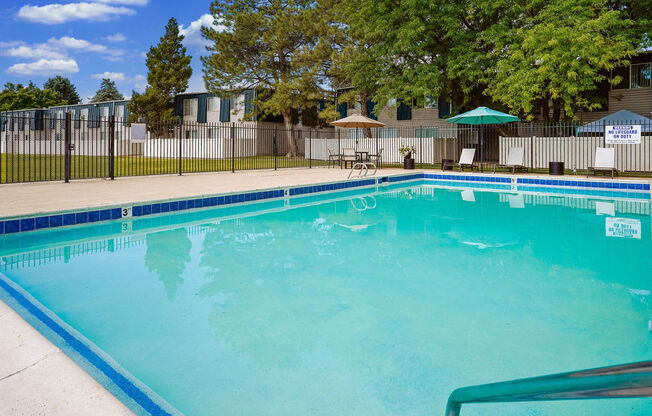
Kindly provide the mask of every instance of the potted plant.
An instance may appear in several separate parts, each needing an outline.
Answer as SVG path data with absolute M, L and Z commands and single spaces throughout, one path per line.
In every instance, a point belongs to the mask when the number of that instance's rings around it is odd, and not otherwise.
M 404 169 L 414 169 L 415 164 L 414 163 L 414 159 L 412 156 L 417 153 L 416 152 L 416 148 L 414 146 L 410 146 L 406 145 L 407 146 L 400 146 L 399 151 L 404 158 Z

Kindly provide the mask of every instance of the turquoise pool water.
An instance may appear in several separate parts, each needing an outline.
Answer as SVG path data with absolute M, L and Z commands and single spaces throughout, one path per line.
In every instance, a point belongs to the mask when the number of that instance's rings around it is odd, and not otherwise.
M 0 271 L 182 413 L 192 415 L 443 415 L 447 397 L 456 387 L 649 359 L 652 346 L 652 255 L 650 201 L 529 195 L 441 188 L 422 183 L 276 201 L 70 229 L 1 237 L 0 242 Z M 462 415 L 651 415 L 652 402 L 647 399 L 604 401 L 470 405 L 463 407 Z

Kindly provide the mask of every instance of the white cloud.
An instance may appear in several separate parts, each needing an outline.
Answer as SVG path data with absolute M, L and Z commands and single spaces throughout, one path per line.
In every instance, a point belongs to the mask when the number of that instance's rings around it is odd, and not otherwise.
M 77 63 L 74 59 L 39 59 L 38 61 L 27 63 L 20 63 L 13 65 L 6 70 L 7 74 L 20 75 L 37 75 L 48 76 L 60 74 L 64 74 L 77 73 L 79 70 Z
M 185 36 L 184 43 L 187 47 L 203 48 L 210 43 L 201 36 L 201 26 L 212 27 L 218 31 L 224 30 L 225 26 L 214 24 L 214 17 L 210 14 L 204 14 L 198 19 L 190 23 L 186 29 L 183 25 L 179 25 L 179 30 L 181 35 Z
M 3 55 L 16 58 L 39 59 L 43 58 L 48 59 L 63 59 L 67 58 L 67 54 L 63 51 L 52 48 L 47 45 L 42 44 L 30 46 L 31 45 L 22 44 L 22 45 L 11 47 L 3 51 Z
M 57 73 L 61 69 L 67 73 L 74 72 L 78 72 L 77 62 L 68 54 L 72 52 L 79 53 L 96 53 L 101 54 L 104 59 L 115 61 L 123 59 L 124 51 L 120 49 L 113 49 L 101 44 L 96 44 L 89 41 L 68 36 L 58 38 L 51 38 L 46 42 L 31 45 L 21 41 L 0 42 L 0 54 L 4 56 L 34 60 L 35 62 L 15 64 L 7 70 L 8 73 L 19 74 L 39 74 L 43 72 L 44 68 L 39 67 L 45 62 L 53 62 L 61 68 L 56 67 L 53 71 Z M 74 62 L 74 67 L 70 64 Z
M 104 39 L 110 42 L 123 42 L 127 39 L 125 35 L 121 33 L 115 33 L 115 34 L 107 36 Z
M 96 79 L 103 79 L 107 78 L 113 81 L 122 82 L 120 81 L 125 81 L 127 78 L 124 73 L 118 72 L 110 72 L 106 71 L 106 72 L 99 74 L 95 74 L 91 76 L 91 78 Z
M 103 79 L 107 78 L 120 84 L 125 85 L 129 85 L 135 89 L 140 91 L 144 90 L 147 84 L 145 75 L 137 75 L 132 77 L 128 76 L 121 72 L 111 72 L 107 71 L 102 73 L 94 74 L 90 77 L 93 79 Z
M 100 3 L 107 3 L 124 5 L 139 6 L 144 6 L 148 4 L 150 0 L 93 0 Z
M 92 2 L 80 2 L 64 4 L 55 3 L 42 6 L 25 5 L 18 10 L 18 17 L 24 20 L 51 25 L 64 23 L 77 20 L 105 21 L 123 15 L 132 15 L 136 13 L 136 10 L 121 6 L 118 7 L 100 3 Z M 138 1 L 142 2 L 142 0 L 130 0 L 133 1 Z M 120 0 L 114 2 L 120 3 Z

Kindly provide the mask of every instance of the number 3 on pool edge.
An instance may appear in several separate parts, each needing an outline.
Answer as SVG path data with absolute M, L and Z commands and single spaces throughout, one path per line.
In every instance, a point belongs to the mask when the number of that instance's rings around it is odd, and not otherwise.
M 122 218 L 127 218 L 132 217 L 132 207 L 123 207 L 121 210 L 121 214 Z

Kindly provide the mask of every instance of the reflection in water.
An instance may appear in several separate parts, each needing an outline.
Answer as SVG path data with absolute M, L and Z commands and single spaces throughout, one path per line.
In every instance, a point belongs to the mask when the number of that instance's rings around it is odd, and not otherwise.
M 159 280 L 163 283 L 165 291 L 169 300 L 174 301 L 178 287 L 183 281 L 182 275 L 187 263 L 191 260 L 190 252 L 192 247 L 192 243 L 188 236 L 185 228 L 178 228 L 176 229 L 147 234 L 146 239 L 147 250 L 145 256 L 145 265 L 150 272 L 154 272 L 159 276 Z

